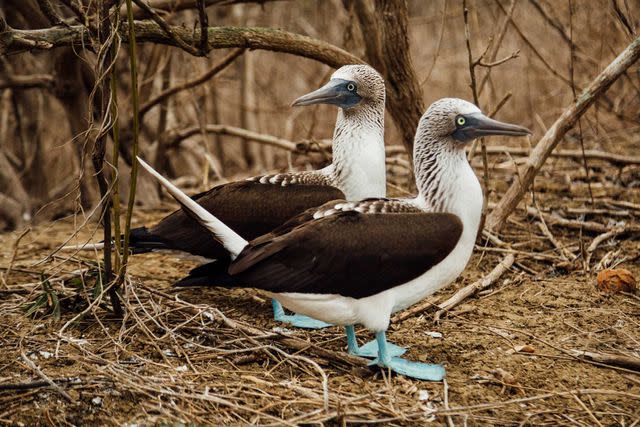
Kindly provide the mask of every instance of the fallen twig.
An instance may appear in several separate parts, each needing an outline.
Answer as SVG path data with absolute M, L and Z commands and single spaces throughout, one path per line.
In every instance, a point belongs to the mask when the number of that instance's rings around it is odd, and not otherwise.
M 640 371 L 640 358 L 629 356 L 605 353 L 585 351 L 574 349 L 568 351 L 574 356 L 582 359 L 586 359 L 604 364 L 622 367 L 636 371 Z
M 29 368 L 36 372 L 38 376 L 48 383 L 51 387 L 69 402 L 74 402 L 70 395 L 59 386 L 51 379 L 32 361 L 23 353 L 21 354 L 22 359 Z
M 514 255 L 510 253 L 505 256 L 494 268 L 490 273 L 481 279 L 459 290 L 451 298 L 437 305 L 439 309 L 434 316 L 434 321 L 437 322 L 444 313 L 457 305 L 468 297 L 471 296 L 477 292 L 488 287 L 504 274 L 513 264 L 515 260 Z
M 576 102 L 571 104 L 549 129 L 533 150 L 525 166 L 520 174 L 521 179 L 513 182 L 494 210 L 487 217 L 486 227 L 491 231 L 498 231 L 504 224 L 507 218 L 511 214 L 528 190 L 540 169 L 549 155 L 569 130 L 585 112 L 609 87 L 615 81 L 633 64 L 640 58 L 640 37 L 637 37 L 626 49 L 595 78 L 578 98 Z

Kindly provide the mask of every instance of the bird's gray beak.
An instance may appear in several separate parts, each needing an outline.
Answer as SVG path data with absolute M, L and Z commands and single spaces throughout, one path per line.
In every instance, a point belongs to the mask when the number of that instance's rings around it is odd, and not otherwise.
M 529 129 L 521 126 L 502 122 L 492 119 L 481 114 L 476 114 L 469 116 L 470 120 L 465 133 L 469 136 L 475 138 L 492 135 L 499 135 L 522 136 L 528 135 L 532 133 Z
M 339 89 L 343 82 L 340 80 L 336 81 L 332 80 L 322 87 L 312 92 L 302 96 L 294 101 L 290 106 L 304 106 L 316 104 L 331 104 L 340 105 L 343 92 Z

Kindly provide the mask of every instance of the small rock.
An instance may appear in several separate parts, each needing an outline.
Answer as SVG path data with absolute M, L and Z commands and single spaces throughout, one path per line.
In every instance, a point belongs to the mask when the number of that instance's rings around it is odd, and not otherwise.
M 420 401 L 424 401 L 429 400 L 430 395 L 429 394 L 428 390 L 419 390 L 419 394 L 418 398 Z
M 39 351 L 39 355 L 43 357 L 44 359 L 48 359 L 52 357 L 53 355 L 53 354 L 47 351 Z
M 432 338 L 443 338 L 443 334 L 439 332 L 431 331 L 427 331 L 426 334 Z
M 102 398 L 97 396 L 98 397 L 94 397 L 91 401 L 92 404 L 96 406 L 102 406 Z
M 628 292 L 633 293 L 636 289 L 636 279 L 630 271 L 626 269 L 621 268 L 619 269 L 606 269 L 599 272 L 597 276 L 597 288 L 602 291 L 610 293 Z
M 186 365 L 182 365 L 177 367 L 174 369 L 178 372 L 186 372 L 188 369 Z

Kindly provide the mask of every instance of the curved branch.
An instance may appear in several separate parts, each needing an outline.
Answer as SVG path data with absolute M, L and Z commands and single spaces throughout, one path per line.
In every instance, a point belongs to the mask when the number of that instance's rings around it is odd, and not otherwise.
M 507 218 L 522 199 L 533 182 L 540 169 L 553 150 L 566 134 L 593 103 L 632 65 L 640 58 L 640 37 L 638 37 L 612 62 L 592 81 L 575 102 L 568 106 L 563 113 L 549 129 L 543 137 L 536 145 L 519 175 L 521 179 L 515 180 L 492 212 L 488 215 L 486 225 L 487 229 L 492 232 L 498 231 L 504 224 Z
M 244 53 L 244 49 L 236 49 L 213 66 L 207 71 L 193 79 L 169 88 L 165 90 L 150 100 L 143 104 L 140 108 L 139 114 L 141 118 L 150 110 L 167 98 L 181 91 L 194 87 L 207 81 L 230 65 L 237 57 Z
M 269 135 L 263 134 L 232 126 L 215 124 L 204 125 L 204 130 L 209 133 L 241 137 L 247 140 L 261 143 L 293 152 L 298 151 L 298 144 L 284 139 Z M 180 144 L 183 140 L 202 132 L 202 127 L 198 126 L 194 126 L 183 129 L 169 132 L 164 136 L 165 140 L 164 145 L 168 148 L 172 148 Z
M 313 59 L 335 68 L 346 64 L 363 63 L 364 61 L 342 49 L 324 41 L 278 29 L 257 27 L 209 27 L 206 51 L 225 48 L 236 48 L 259 49 L 292 54 Z M 67 27 L 56 27 L 34 30 L 18 30 L 7 26 L 0 34 L 0 54 L 12 54 L 35 50 L 46 50 L 64 46 L 72 46 L 79 49 L 90 45 L 89 32 L 81 25 Z M 155 23 L 147 20 L 134 22 L 137 43 L 153 43 L 176 46 L 176 41 Z M 191 45 L 200 40 L 200 30 L 193 32 L 187 28 L 179 26 L 171 26 L 171 32 L 186 43 Z M 118 29 L 122 40 L 128 43 L 128 25 L 124 24 Z
M 35 74 L 31 75 L 10 75 L 4 80 L 0 80 L 0 89 L 13 88 L 27 89 L 34 88 L 43 88 L 48 89 L 52 87 L 54 82 L 54 77 L 49 74 Z

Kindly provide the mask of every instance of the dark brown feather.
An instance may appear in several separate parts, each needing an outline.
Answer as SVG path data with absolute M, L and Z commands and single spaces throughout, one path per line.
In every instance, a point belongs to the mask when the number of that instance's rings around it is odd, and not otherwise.
M 230 266 L 225 282 L 232 286 L 254 287 L 272 292 L 289 292 L 335 294 L 357 298 L 367 297 L 407 282 L 426 272 L 446 257 L 456 245 L 462 232 L 462 223 L 456 215 L 441 213 L 360 214 L 357 210 L 338 213 L 291 228 L 287 234 L 281 234 L 276 230 L 270 239 L 264 236 L 250 243 Z
M 325 185 L 291 184 L 284 186 L 279 182 L 275 184 L 247 180 L 220 185 L 193 197 L 197 202 L 244 238 L 250 240 L 271 231 L 289 219 L 310 208 L 318 206 L 328 201 L 344 197 L 343 193 L 337 188 Z M 141 238 L 135 239 L 132 231 L 133 248 L 167 249 L 178 250 L 192 254 L 214 259 L 228 259 L 228 252 L 206 230 L 181 209 L 167 216 L 149 230 L 141 229 L 135 232 Z

